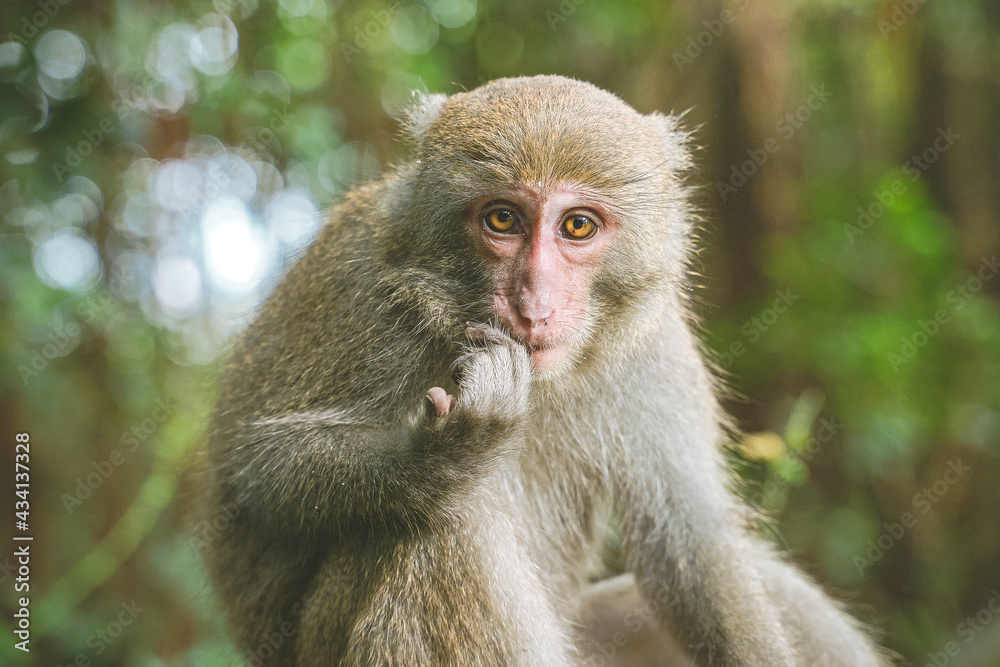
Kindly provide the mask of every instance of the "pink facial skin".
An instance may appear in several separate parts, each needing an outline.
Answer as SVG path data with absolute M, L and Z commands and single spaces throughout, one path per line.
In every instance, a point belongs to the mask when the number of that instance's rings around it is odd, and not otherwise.
M 590 287 L 602 255 L 617 234 L 617 223 L 601 197 L 578 186 L 563 184 L 550 186 L 538 183 L 513 185 L 474 202 L 469 208 L 468 223 L 482 255 L 492 268 L 493 286 L 493 309 L 502 326 L 515 338 L 528 347 L 536 371 L 543 373 L 558 367 L 572 350 L 576 333 L 585 322 Z M 490 222 L 511 223 L 511 218 L 504 210 L 514 215 L 510 230 L 498 230 Z M 593 230 L 583 238 L 573 237 L 572 230 L 582 233 L 590 228 L 588 221 L 594 224 Z

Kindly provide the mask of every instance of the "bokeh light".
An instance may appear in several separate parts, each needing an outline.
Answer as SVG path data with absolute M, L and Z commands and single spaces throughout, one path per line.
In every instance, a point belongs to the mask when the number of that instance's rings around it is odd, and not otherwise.
M 405 52 L 414 55 L 426 53 L 436 44 L 439 36 L 439 29 L 438 22 L 430 11 L 419 5 L 414 5 L 397 10 L 393 16 L 390 26 L 393 40 L 397 46 Z
M 96 245 L 93 240 L 74 229 L 68 228 L 57 231 L 38 245 L 34 258 L 34 265 L 39 278 L 49 286 L 76 292 L 85 292 L 96 284 L 100 276 L 101 263 Z
M 475 17 L 477 8 L 477 0 L 426 0 L 425 4 L 433 14 L 435 18 L 442 27 L 454 29 L 465 25 Z
M 87 61 L 87 50 L 82 39 L 74 33 L 64 30 L 54 30 L 44 34 L 35 45 L 35 55 L 40 72 L 54 79 L 65 80 L 74 79 L 82 73 Z
M 264 215 L 268 227 L 289 254 L 295 255 L 310 242 L 315 235 L 322 221 L 320 211 L 307 192 L 297 189 L 287 189 L 276 194 L 267 205 Z
M 14 41 L 0 43 L 0 82 L 7 83 L 11 83 L 15 81 L 21 64 L 25 61 L 27 50 L 23 44 Z
M 208 75 L 215 76 L 225 74 L 234 66 L 237 58 L 239 37 L 236 27 L 228 17 L 213 13 L 201 17 L 196 24 L 198 31 L 190 43 L 190 61 L 197 69 Z
M 153 289 L 159 304 L 167 314 L 177 317 L 195 314 L 202 303 L 202 286 L 201 273 L 197 265 L 191 257 L 182 255 L 167 255 L 157 258 L 155 273 L 153 277 Z
M 253 223 L 243 202 L 233 197 L 222 197 L 214 201 L 207 207 L 202 220 L 205 259 L 208 277 L 214 287 L 224 292 L 244 294 L 254 291 L 268 272 L 275 270 L 277 259 L 273 241 L 268 233 Z

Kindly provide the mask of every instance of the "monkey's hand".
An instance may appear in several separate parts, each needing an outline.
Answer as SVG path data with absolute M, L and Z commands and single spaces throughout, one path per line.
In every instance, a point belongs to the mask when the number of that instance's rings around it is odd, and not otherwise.
M 451 371 L 459 390 L 457 397 L 450 395 L 441 387 L 432 387 L 428 392 L 428 418 L 438 427 L 451 420 L 466 420 L 481 427 L 501 428 L 501 432 L 522 423 L 527 415 L 532 377 L 532 367 L 526 348 L 505 333 L 487 324 L 467 323 L 465 334 L 469 342 L 462 355 L 452 364 Z

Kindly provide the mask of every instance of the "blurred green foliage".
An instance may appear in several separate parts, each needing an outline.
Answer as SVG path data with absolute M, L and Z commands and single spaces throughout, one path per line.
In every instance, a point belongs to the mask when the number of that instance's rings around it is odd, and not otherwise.
M 321 210 L 401 156 L 395 120 L 415 89 L 455 93 L 500 76 L 555 72 L 595 82 L 644 111 L 685 111 L 700 168 L 690 176 L 703 224 L 699 298 L 705 338 L 732 390 L 727 404 L 748 435 L 735 444 L 746 496 L 773 518 L 764 528 L 822 581 L 846 592 L 862 616 L 884 629 L 886 644 L 916 664 L 1000 665 L 1000 625 L 987 605 L 1000 585 L 1000 317 L 997 254 L 1000 249 L 1000 5 L 986 0 L 660 1 L 646 0 L 396 0 L 372 2 L 222 0 L 161 3 L 36 0 L 0 4 L 0 436 L 6 471 L 13 471 L 15 432 L 31 433 L 32 653 L 0 645 L 4 664 L 218 665 L 237 661 L 200 570 L 195 540 L 182 519 L 194 493 L 189 471 L 211 401 L 215 359 L 231 336 L 315 231 Z M 5 566 L 0 601 L 9 620 L 18 600 Z M 15 497 L 6 493 L 0 507 L 11 518 Z

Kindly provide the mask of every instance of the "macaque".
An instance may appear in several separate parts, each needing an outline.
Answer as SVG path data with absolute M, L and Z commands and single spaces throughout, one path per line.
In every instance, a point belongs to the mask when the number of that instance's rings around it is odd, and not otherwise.
M 494 81 L 470 92 L 420 97 L 403 123 L 413 156 L 378 181 L 350 192 L 236 342 L 226 364 L 209 433 L 205 507 L 209 515 L 226 510 L 233 520 L 207 547 L 207 564 L 241 650 L 251 664 L 282 665 L 551 667 L 605 664 L 580 631 L 589 576 L 613 516 L 620 532 L 628 573 L 625 584 L 698 665 L 766 667 L 828 665 L 862 667 L 890 664 L 852 617 L 753 533 L 753 514 L 733 492 L 723 452 L 728 422 L 717 400 L 717 387 L 691 330 L 689 265 L 693 224 L 683 177 L 692 165 L 686 136 L 672 117 L 640 114 L 610 93 L 570 78 L 541 76 Z

